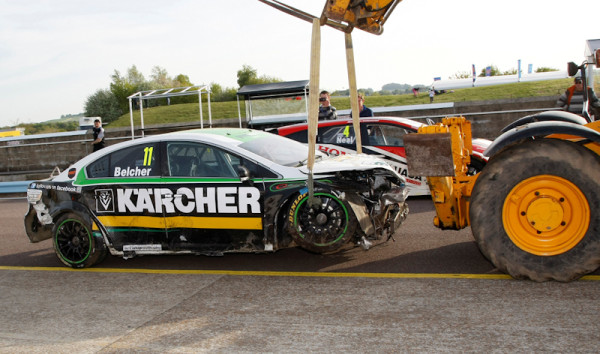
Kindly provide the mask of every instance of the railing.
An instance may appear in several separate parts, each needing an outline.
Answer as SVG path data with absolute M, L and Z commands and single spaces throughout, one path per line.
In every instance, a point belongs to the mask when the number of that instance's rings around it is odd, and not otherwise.
M 13 181 L 9 182 L 4 182 L 0 183 L 0 199 L 19 199 L 24 198 L 28 185 L 33 181 Z M 23 194 L 22 196 L 16 197 L 7 197 L 7 195 L 14 195 L 17 194 Z

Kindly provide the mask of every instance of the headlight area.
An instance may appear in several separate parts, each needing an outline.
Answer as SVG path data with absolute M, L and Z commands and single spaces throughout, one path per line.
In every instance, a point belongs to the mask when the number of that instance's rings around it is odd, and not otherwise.
M 41 201 L 43 192 L 42 190 L 34 189 L 27 189 L 27 199 L 29 204 L 31 204 L 37 215 L 38 221 L 43 225 L 48 225 L 53 223 L 52 217 L 50 216 L 49 211 L 45 204 Z
M 35 204 L 41 200 L 43 191 L 36 189 L 27 189 L 27 199 L 30 204 Z

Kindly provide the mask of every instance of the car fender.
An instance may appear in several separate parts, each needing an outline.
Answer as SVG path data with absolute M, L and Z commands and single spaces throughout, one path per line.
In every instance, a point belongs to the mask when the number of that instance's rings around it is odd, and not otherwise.
M 525 139 L 537 137 L 545 137 L 552 134 L 568 135 L 582 138 L 595 142 L 600 143 L 600 133 L 592 129 L 582 125 L 570 122 L 556 121 L 545 121 L 543 122 L 536 122 L 524 124 L 516 127 L 506 132 L 497 138 L 484 152 L 485 156 L 491 157 L 509 145 Z
M 569 122 L 581 125 L 584 125 L 588 122 L 582 117 L 573 113 L 562 111 L 547 111 L 535 114 L 526 116 L 519 119 L 508 125 L 501 130 L 502 134 L 516 127 L 526 124 L 535 122 L 550 121 L 558 121 Z
M 87 219 L 91 224 L 92 220 L 92 217 L 89 209 L 83 204 L 78 202 L 72 201 L 64 201 L 57 204 L 53 205 L 50 211 L 50 215 L 55 222 L 62 214 L 73 212 L 78 214 Z

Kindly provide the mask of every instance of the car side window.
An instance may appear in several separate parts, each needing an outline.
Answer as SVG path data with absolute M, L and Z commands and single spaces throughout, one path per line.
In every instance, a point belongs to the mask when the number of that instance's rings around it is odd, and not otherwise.
M 296 132 L 286 136 L 286 137 L 299 142 L 304 143 L 308 143 L 307 131 L 306 130 L 302 130 L 297 132 Z
M 213 177 L 234 178 L 238 177 L 237 171 L 232 164 L 230 159 L 227 158 L 227 153 L 218 148 L 204 144 L 189 142 L 167 142 L 167 160 L 169 175 L 175 177 Z
M 325 144 L 348 145 L 355 144 L 356 140 L 354 129 L 354 127 L 350 125 L 343 126 L 337 126 L 321 128 L 319 131 L 319 142 Z
M 369 140 L 369 145 L 376 146 L 384 146 L 403 147 L 403 136 L 410 132 L 403 128 L 398 126 L 381 124 L 371 124 L 366 126 Z
M 160 176 L 158 143 L 149 143 L 147 144 L 142 144 L 122 149 L 102 157 L 89 165 L 86 170 L 89 178 L 118 177 L 116 178 L 129 177 L 141 177 Z
M 233 167 L 237 170 L 239 166 L 243 166 L 247 168 L 250 172 L 251 178 L 278 178 L 279 176 L 273 172 L 262 166 L 258 164 L 248 160 L 232 154 L 226 152 L 226 156 L 230 161 Z

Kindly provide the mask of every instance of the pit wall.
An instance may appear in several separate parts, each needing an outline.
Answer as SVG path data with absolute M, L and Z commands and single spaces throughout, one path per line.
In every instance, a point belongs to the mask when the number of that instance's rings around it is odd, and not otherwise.
M 26 136 L 19 138 L 6 138 L 0 139 L 0 182 L 34 180 L 47 178 L 56 167 L 62 170 L 92 152 L 92 131 L 84 131 Z M 375 113 L 377 115 L 404 117 L 420 120 L 429 118 L 438 123 L 444 116 L 464 116 L 471 121 L 473 137 L 486 138 L 492 140 L 498 136 L 502 128 L 517 119 L 541 110 L 553 108 L 557 98 L 553 96 L 519 99 L 467 102 L 458 102 L 449 108 L 428 109 L 425 105 L 417 110 L 405 110 L 393 112 L 388 111 L 383 114 Z M 145 136 L 201 127 L 199 122 L 183 123 L 147 127 L 144 131 Z M 108 125 L 105 129 L 106 140 L 108 145 L 131 139 L 132 132 L 130 127 L 112 128 Z M 221 119 L 213 121 L 213 127 L 239 127 L 239 119 Z M 135 137 L 141 137 L 142 131 L 137 127 L 134 132 Z M 208 127 L 206 121 L 203 127 Z

